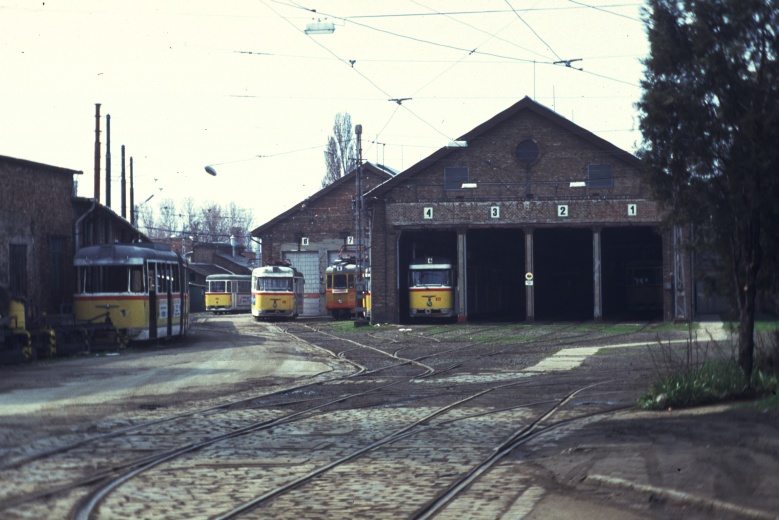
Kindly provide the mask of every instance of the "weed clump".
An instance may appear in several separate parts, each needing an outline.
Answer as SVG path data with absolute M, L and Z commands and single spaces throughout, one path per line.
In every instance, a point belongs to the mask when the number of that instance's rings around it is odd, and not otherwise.
M 658 376 L 649 389 L 638 398 L 637 405 L 645 409 L 660 409 L 689 407 L 756 397 L 776 395 L 779 384 L 779 331 L 773 331 L 757 334 L 755 338 L 755 368 L 749 382 L 736 361 L 734 341 L 723 344 L 713 340 L 702 342 L 691 335 L 682 347 L 669 343 L 658 342 L 659 347 L 650 350 Z

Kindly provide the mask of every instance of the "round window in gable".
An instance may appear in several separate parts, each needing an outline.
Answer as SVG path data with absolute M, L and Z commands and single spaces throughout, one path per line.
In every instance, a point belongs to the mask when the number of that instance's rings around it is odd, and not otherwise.
M 537 143 L 529 138 L 520 142 L 515 149 L 515 154 L 518 160 L 524 167 L 528 167 L 538 159 L 540 152 Z

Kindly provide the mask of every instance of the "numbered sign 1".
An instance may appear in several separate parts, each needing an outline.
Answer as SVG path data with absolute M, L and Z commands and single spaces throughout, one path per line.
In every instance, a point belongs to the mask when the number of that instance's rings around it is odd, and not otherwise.
M 627 209 L 627 215 L 630 216 L 637 216 L 637 204 L 628 204 Z
M 490 209 L 490 218 L 491 218 L 495 219 L 500 218 L 500 207 L 498 206 L 491 206 Z
M 354 245 L 354 236 L 348 236 L 347 239 L 347 245 Z
M 568 205 L 558 205 L 557 208 L 557 216 L 560 217 L 568 217 L 569 215 L 569 210 Z
M 426 219 L 433 219 L 433 208 L 431 207 L 425 207 L 423 211 L 423 218 Z

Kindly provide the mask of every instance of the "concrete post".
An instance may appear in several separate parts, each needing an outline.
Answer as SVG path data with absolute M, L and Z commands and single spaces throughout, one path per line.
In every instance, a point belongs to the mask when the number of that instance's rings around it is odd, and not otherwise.
M 603 319 L 602 306 L 602 265 L 601 242 L 601 230 L 600 226 L 593 229 L 593 286 L 594 302 L 593 317 L 595 321 L 600 321 Z
M 525 273 L 533 273 L 533 228 L 524 228 L 525 238 Z M 535 280 L 533 280 L 533 285 L 525 285 L 526 293 L 526 321 L 533 322 L 535 318 L 534 305 L 534 300 Z
M 465 229 L 457 229 L 457 302 L 458 322 L 462 323 L 467 322 L 467 238 Z

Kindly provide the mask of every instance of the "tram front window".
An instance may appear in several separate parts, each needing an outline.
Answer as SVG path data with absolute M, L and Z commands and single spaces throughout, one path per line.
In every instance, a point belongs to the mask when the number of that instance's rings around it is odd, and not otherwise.
M 445 286 L 450 285 L 449 270 L 425 270 L 423 271 L 411 271 L 411 286 Z
M 208 281 L 208 291 L 215 293 L 222 293 L 226 292 L 226 281 Z
M 128 292 L 129 282 L 129 274 L 128 267 L 124 266 L 91 266 L 81 268 L 79 275 L 81 277 L 80 284 L 83 293 L 123 293 Z
M 258 280 L 259 284 L 259 290 L 264 291 L 291 291 L 292 287 L 292 280 L 287 278 L 263 278 Z
M 354 276 L 345 274 L 337 274 L 332 276 L 332 288 L 338 290 L 354 289 Z

